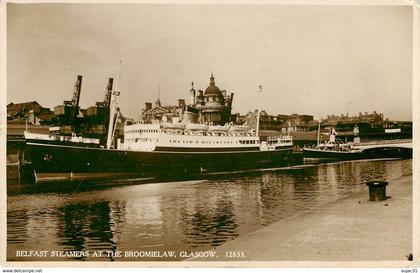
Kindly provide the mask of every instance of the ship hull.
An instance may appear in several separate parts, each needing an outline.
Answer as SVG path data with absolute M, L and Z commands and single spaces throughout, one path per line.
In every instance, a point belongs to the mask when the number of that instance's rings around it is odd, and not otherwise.
M 219 151 L 197 152 L 188 151 L 184 152 L 178 151 L 144 151 L 110 150 L 97 147 L 80 147 L 76 146 L 27 142 L 26 148 L 34 169 L 37 173 L 126 173 L 137 173 L 141 174 L 154 173 L 192 173 L 207 172 L 223 170 L 229 170 L 278 166 L 287 166 L 291 160 L 292 154 L 292 146 L 272 151 Z
M 303 155 L 304 159 L 317 159 L 338 160 L 354 160 L 363 159 L 364 155 L 362 151 L 355 151 L 351 152 L 337 151 L 322 150 L 314 149 L 303 149 Z
M 404 148 L 375 148 L 362 150 L 342 151 L 319 150 L 317 149 L 308 149 L 304 148 L 303 151 L 303 156 L 305 160 L 319 160 L 317 159 L 326 160 L 357 160 L 366 159 L 389 158 L 412 158 L 412 149 Z

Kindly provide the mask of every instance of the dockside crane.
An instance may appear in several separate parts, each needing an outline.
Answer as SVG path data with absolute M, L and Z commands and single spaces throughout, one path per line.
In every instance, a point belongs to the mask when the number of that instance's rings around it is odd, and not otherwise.
M 79 122 L 77 118 L 79 113 L 79 105 L 81 89 L 82 81 L 82 75 L 78 75 L 76 81 L 74 85 L 72 100 L 70 101 L 64 101 L 64 104 L 65 108 L 69 109 L 68 120 L 69 125 L 71 125 L 72 131 L 72 132 L 77 134 L 80 133 L 80 126 Z

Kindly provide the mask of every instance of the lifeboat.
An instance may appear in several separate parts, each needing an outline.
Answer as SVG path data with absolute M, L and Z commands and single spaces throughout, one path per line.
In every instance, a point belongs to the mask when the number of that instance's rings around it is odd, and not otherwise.
M 189 123 L 187 124 L 186 125 L 186 129 L 189 130 L 194 130 L 207 131 L 209 128 L 210 127 L 206 124 Z
M 182 123 L 162 123 L 161 126 L 161 128 L 168 129 L 181 129 L 181 130 L 185 129 L 186 125 Z
M 229 125 L 221 126 L 223 125 L 211 125 L 213 126 L 209 126 L 208 130 L 210 131 L 214 131 L 225 132 L 229 131 L 230 127 Z
M 242 125 L 237 125 L 235 126 L 231 126 L 229 130 L 231 132 L 244 132 L 250 130 L 251 128 L 250 126 Z

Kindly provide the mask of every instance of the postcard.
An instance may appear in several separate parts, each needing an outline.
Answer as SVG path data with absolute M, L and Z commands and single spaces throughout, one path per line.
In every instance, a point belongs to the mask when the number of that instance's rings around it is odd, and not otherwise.
M 417 233 L 418 174 L 414 149 L 420 115 L 418 108 L 418 8 L 415 3 L 402 1 L 357 3 L 351 2 L 290 3 L 286 2 L 29 2 L 8 1 L 2 3 L 4 48 L 2 95 L 3 177 L 3 267 L 21 268 L 30 264 L 37 270 L 48 266 L 159 267 L 394 267 L 414 273 L 419 262 Z

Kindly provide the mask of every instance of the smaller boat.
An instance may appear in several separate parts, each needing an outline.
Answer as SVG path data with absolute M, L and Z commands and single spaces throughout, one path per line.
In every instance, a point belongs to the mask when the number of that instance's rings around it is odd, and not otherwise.
M 303 156 L 305 160 L 353 160 L 362 159 L 366 157 L 362 150 L 358 144 L 360 141 L 359 137 L 357 136 L 358 132 L 357 128 L 354 129 L 355 135 L 354 142 L 349 142 L 345 143 L 336 139 L 336 132 L 333 127 L 331 131 L 329 140 L 321 144 L 319 140 L 320 128 L 318 128 L 318 139 L 316 147 L 303 147 Z
M 303 148 L 303 156 L 305 160 L 312 159 L 318 160 L 319 159 L 345 160 L 352 160 L 363 159 L 365 156 L 362 149 L 356 149 L 349 146 L 341 146 L 337 145 L 331 146 L 330 143 L 326 143 L 326 145 L 317 146 L 313 148 L 307 147 Z
M 336 133 L 333 127 L 331 132 L 329 141 L 323 143 L 319 143 L 319 136 L 318 139 L 318 144 L 314 147 L 303 147 L 303 155 L 305 160 L 352 160 L 367 159 L 390 158 L 412 158 L 412 151 L 411 140 L 386 140 L 371 142 L 360 142 L 359 133 L 357 126 L 354 129 L 354 138 L 353 142 L 348 142 L 344 143 L 335 139 Z

